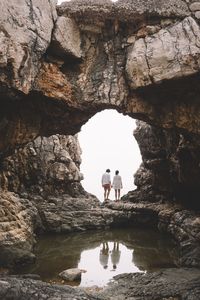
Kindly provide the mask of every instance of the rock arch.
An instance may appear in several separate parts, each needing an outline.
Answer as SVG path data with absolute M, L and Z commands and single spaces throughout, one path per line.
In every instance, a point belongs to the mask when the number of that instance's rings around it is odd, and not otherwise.
M 189 192 L 196 186 L 198 193 L 199 179 L 193 184 L 192 177 L 199 178 L 199 131 L 200 125 L 199 84 L 200 54 L 199 3 L 189 4 L 184 0 L 157 1 L 150 0 L 142 2 L 135 0 L 129 1 L 121 0 L 115 3 L 108 1 L 73 1 L 56 8 L 54 0 L 13 0 L 6 3 L 0 3 L 1 14 L 0 25 L 0 151 L 1 159 L 16 148 L 33 140 L 39 136 L 49 136 L 53 134 L 75 134 L 88 119 L 97 112 L 107 108 L 113 108 L 134 118 L 147 122 L 150 125 L 139 125 L 138 134 L 147 139 L 153 134 L 159 147 L 155 148 L 152 143 L 149 151 L 145 151 L 148 144 L 142 144 L 144 165 L 148 172 L 154 172 L 163 160 L 167 165 L 168 171 L 174 170 L 175 180 L 170 181 L 169 186 L 184 188 Z M 23 214 L 23 204 L 18 203 L 18 199 L 5 196 L 1 202 L 19 208 L 20 222 L 25 225 L 16 237 L 16 232 L 12 232 L 13 244 L 21 238 L 25 241 L 30 236 L 29 250 L 33 242 L 33 222 Z M 188 173 L 185 163 L 188 157 L 192 158 L 194 168 Z M 53 208 L 49 215 L 49 222 L 54 225 Z M 35 218 L 35 211 L 29 207 L 32 212 L 31 218 Z M 55 223 L 61 228 L 59 217 Z M 138 187 L 142 186 L 139 176 Z M 29 230 L 25 227 L 28 221 Z M 5 214 L 9 214 L 8 207 Z M 68 230 L 67 225 L 64 230 Z
M 137 119 L 145 120 L 150 124 L 166 128 L 173 128 L 181 131 L 199 134 L 199 89 L 197 84 L 199 79 L 200 33 L 198 22 L 198 5 L 189 5 L 184 1 L 156 2 L 150 0 L 139 4 L 135 1 L 119 1 L 115 3 L 109 1 L 77 1 L 67 2 L 57 8 L 57 13 L 54 2 L 45 0 L 41 1 L 33 0 L 31 6 L 24 1 L 19 2 L 13 1 L 2 6 L 1 29 L 1 74 L 0 78 L 1 112 L 0 132 L 2 137 L 0 145 L 1 153 L 33 139 L 39 135 L 47 136 L 55 133 L 72 134 L 78 132 L 80 126 L 90 118 L 96 112 L 106 108 L 114 108 Z

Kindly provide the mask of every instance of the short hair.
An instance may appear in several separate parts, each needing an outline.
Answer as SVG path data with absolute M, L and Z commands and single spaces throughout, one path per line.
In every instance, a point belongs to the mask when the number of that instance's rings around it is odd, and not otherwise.
M 118 175 L 119 173 L 118 169 L 117 171 L 116 169 L 115 174 Z
M 108 268 L 108 265 L 104 265 L 103 268 L 106 269 Z
M 108 169 L 105 171 L 109 173 L 110 171 L 110 169 Z

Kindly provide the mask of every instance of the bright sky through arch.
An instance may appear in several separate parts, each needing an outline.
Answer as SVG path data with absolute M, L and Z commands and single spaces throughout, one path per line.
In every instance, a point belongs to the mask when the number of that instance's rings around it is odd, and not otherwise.
M 106 110 L 98 113 L 85 124 L 78 135 L 80 144 L 82 151 L 82 157 L 81 172 L 85 175 L 82 184 L 86 191 L 96 195 L 100 201 L 103 201 L 103 189 L 101 185 L 101 177 L 107 168 L 110 168 L 112 178 L 114 176 L 115 170 L 119 170 L 123 181 L 123 186 L 122 195 L 126 194 L 129 191 L 135 189 L 133 176 L 139 167 L 141 161 L 141 157 L 138 145 L 133 135 L 133 131 L 136 126 L 134 119 L 123 115 L 114 110 Z M 112 189 L 109 199 L 114 200 L 114 191 Z

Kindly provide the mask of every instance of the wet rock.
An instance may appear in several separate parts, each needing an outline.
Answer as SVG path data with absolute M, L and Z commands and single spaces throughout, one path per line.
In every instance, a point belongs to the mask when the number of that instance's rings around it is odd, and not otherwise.
M 116 299 L 120 300 L 129 299 L 136 299 L 140 300 L 147 299 L 151 300 L 156 299 L 176 299 L 195 300 L 199 298 L 200 292 L 199 284 L 200 278 L 200 273 L 198 269 L 170 269 L 162 270 L 158 272 L 142 274 L 137 273 L 135 274 L 127 274 L 119 275 L 114 277 L 115 280 L 111 283 L 109 285 L 100 295 L 108 299 Z
M 73 269 L 68 269 L 63 271 L 60 273 L 59 274 L 60 277 L 68 281 L 76 281 L 81 279 L 81 275 L 83 271 L 81 269 L 75 268 L 71 268 Z
M 34 300 L 39 299 L 54 299 L 59 300 L 63 299 L 74 300 L 74 299 L 79 300 L 95 300 L 94 296 L 88 294 L 82 290 L 77 288 L 78 289 L 65 285 L 66 286 L 48 284 L 38 280 L 17 278 L 11 277 L 0 277 L 0 298 L 6 300 L 11 299 L 15 300 L 30 299 Z
M 151 300 L 158 299 L 170 299 L 198 300 L 200 293 L 200 273 L 198 269 L 178 269 L 174 268 L 158 271 L 160 272 L 148 273 L 123 274 L 114 277 L 114 279 L 107 287 L 102 290 L 86 288 L 86 293 L 83 288 L 81 289 L 68 286 L 51 285 L 38 280 L 36 281 L 30 279 L 26 279 L 11 277 L 1 277 L 0 284 L 0 297 L 4 297 L 5 300 L 10 299 L 29 299 L 30 296 L 32 300 L 40 298 L 41 299 L 66 299 L 71 300 L 75 299 L 80 300 L 96 300 L 94 299 L 103 300 L 112 300 L 116 299 L 120 300 L 129 299 L 135 299 L 142 300 L 147 299 Z

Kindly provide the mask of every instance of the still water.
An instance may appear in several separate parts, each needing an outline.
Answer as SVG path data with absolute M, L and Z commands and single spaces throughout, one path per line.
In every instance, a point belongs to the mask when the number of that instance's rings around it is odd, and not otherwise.
M 178 257 L 178 253 L 173 242 L 169 237 L 152 230 L 146 229 L 131 229 L 127 229 L 89 232 L 68 234 L 69 235 L 52 235 L 40 237 L 36 246 L 35 251 L 37 259 L 35 264 L 25 268 L 22 267 L 15 271 L 15 273 L 30 273 L 39 274 L 42 280 L 49 282 L 64 283 L 64 281 L 57 275 L 64 270 L 71 268 L 79 268 L 87 271 L 82 274 L 81 281 L 74 284 L 86 287 L 96 285 L 100 287 L 106 285 L 111 278 L 119 273 L 140 272 L 149 272 L 167 267 L 175 267 Z

